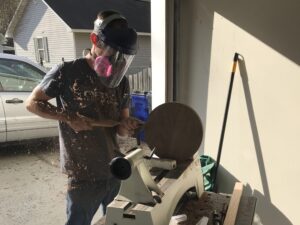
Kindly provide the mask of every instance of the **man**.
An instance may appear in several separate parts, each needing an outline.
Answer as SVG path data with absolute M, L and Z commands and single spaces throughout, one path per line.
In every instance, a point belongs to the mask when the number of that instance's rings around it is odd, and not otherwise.
M 129 116 L 129 84 L 127 79 L 124 75 L 136 53 L 137 35 L 133 29 L 128 27 L 127 20 L 116 11 L 106 11 L 99 13 L 94 24 L 94 29 L 90 36 L 92 44 L 91 51 L 84 58 L 80 58 L 70 62 L 65 62 L 53 68 L 46 75 L 42 82 L 33 90 L 26 103 L 28 110 L 44 118 L 59 120 L 59 133 L 61 164 L 63 172 L 68 175 L 67 212 L 67 225 L 89 225 L 100 204 L 102 204 L 105 215 L 107 205 L 113 200 L 119 188 L 119 181 L 113 178 L 110 172 L 109 163 L 113 158 L 120 155 L 116 137 L 117 133 L 122 136 L 130 134 L 139 126 L 139 121 Z M 57 98 L 57 106 L 53 106 L 48 101 L 53 98 Z

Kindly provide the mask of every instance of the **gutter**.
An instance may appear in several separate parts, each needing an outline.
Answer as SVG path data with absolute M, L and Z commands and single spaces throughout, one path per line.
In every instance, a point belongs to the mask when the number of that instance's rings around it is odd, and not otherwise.
M 21 0 L 18 6 L 12 19 L 9 24 L 5 34 L 6 39 L 7 38 L 13 38 L 13 34 L 18 23 L 20 19 L 23 14 L 24 10 L 26 7 L 29 1 L 30 0 Z

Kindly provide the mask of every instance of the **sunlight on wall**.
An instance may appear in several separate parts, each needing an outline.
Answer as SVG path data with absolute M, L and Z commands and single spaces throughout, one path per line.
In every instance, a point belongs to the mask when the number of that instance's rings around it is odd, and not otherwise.
M 288 196 L 297 195 L 300 185 L 299 181 L 288 186 L 289 194 L 285 194 L 286 185 L 299 176 L 300 170 L 298 166 L 299 151 L 300 119 L 299 120 L 300 108 L 299 102 L 300 96 L 299 84 L 300 80 L 300 71 L 298 65 L 215 12 L 213 27 L 211 61 L 208 93 L 206 141 L 205 149 L 213 155 L 217 154 L 218 141 L 214 137 L 219 137 L 225 106 L 229 84 L 233 56 L 236 51 L 243 56 L 243 60 L 236 73 L 234 82 L 221 162 L 225 169 L 237 179 L 250 186 L 253 192 L 258 192 L 268 199 L 286 216 L 291 220 L 300 221 L 295 209 L 297 202 Z M 266 215 L 272 215 L 271 211 L 264 208 Z M 264 224 L 268 224 L 265 220 Z

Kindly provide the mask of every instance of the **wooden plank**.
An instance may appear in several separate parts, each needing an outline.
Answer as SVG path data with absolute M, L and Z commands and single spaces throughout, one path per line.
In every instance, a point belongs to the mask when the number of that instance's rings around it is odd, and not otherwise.
M 239 182 L 236 182 L 234 188 L 232 196 L 230 200 L 228 208 L 225 219 L 223 225 L 235 225 L 235 222 L 239 206 L 239 205 L 243 190 L 243 184 Z

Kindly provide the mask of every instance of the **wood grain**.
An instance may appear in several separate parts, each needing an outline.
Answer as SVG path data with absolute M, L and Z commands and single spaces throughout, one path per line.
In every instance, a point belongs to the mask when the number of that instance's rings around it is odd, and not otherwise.
M 236 182 L 234 188 L 233 193 L 231 197 L 226 215 L 223 225 L 235 225 L 235 222 L 239 206 L 239 205 L 243 190 L 243 184 L 239 182 Z
M 152 111 L 144 127 L 145 131 L 145 140 L 151 149 L 156 148 L 155 154 L 161 158 L 174 159 L 178 161 L 184 161 L 191 158 L 200 146 L 202 140 L 203 134 L 202 124 L 200 118 L 194 110 L 186 105 L 179 103 L 166 103 L 159 106 Z

